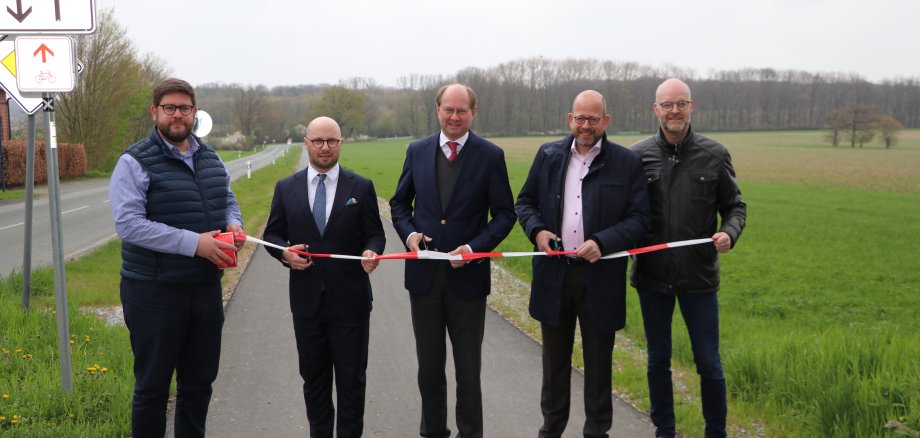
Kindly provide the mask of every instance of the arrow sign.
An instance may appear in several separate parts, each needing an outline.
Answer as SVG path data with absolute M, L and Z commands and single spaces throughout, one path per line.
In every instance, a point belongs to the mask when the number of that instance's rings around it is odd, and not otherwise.
M 22 10 L 22 5 L 21 0 L 17 0 L 17 11 L 15 12 L 9 7 L 7 7 L 8 13 L 20 23 L 22 23 L 29 15 L 32 11 L 32 8 L 30 6 L 24 13 Z
M 3 13 L 0 5 L 0 35 L 14 35 L 59 34 L 63 35 L 78 34 L 89 34 L 95 31 L 95 0 L 14 0 L 4 0 L 2 4 L 7 4 L 7 13 Z M 27 55 L 24 51 L 21 55 Z
M 49 54 L 54 57 L 54 52 L 43 43 L 33 52 L 33 58 L 35 55 L 36 57 L 39 52 L 41 52 L 42 58 L 42 63 L 47 63 L 47 59 L 46 55 Z
M 18 36 L 15 41 L 15 51 L 23 56 L 16 56 L 16 81 L 19 91 L 25 93 L 51 93 L 68 92 L 72 90 L 75 84 L 74 61 L 74 50 L 72 40 L 65 36 Z M 34 55 L 29 57 L 29 52 Z

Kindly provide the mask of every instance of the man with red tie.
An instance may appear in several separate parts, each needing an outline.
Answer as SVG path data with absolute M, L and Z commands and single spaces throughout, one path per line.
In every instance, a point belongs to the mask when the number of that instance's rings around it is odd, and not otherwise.
M 439 88 L 436 97 L 436 109 L 441 131 L 408 145 L 404 166 L 394 195 L 390 202 L 393 224 L 408 249 L 414 251 L 424 248 L 454 254 L 491 251 L 508 235 L 515 222 L 514 208 L 503 151 L 496 145 L 472 133 L 470 127 L 477 110 L 475 92 L 463 84 L 452 84 Z M 407 260 L 405 264 L 405 286 L 410 293 L 411 311 L 418 361 L 418 382 L 421 398 L 420 436 L 429 437 L 451 437 L 447 423 L 446 347 L 445 336 L 450 337 L 457 377 L 456 421 L 459 437 L 483 437 L 483 422 L 480 374 L 486 298 L 490 291 L 490 260 L 480 259 L 469 263 L 459 261 Z

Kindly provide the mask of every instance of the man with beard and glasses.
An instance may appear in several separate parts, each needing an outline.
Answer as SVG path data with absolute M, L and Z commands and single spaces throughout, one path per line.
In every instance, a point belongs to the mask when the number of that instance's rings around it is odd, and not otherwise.
M 244 242 L 236 239 L 233 246 L 214 237 L 222 231 L 242 232 L 242 217 L 238 203 L 230 187 L 229 172 L 214 150 L 191 133 L 196 113 L 194 89 L 186 81 L 170 78 L 155 85 L 150 113 L 155 125 L 149 137 L 127 148 L 117 162 L 110 180 L 110 202 L 115 228 L 122 241 L 122 258 L 120 294 L 134 357 L 135 386 L 132 405 L 132 437 L 161 437 L 165 435 L 167 402 L 172 375 L 176 372 L 175 435 L 184 437 L 203 436 L 213 382 L 217 376 L 224 316 L 220 280 L 222 272 L 217 266 L 232 263 L 233 259 L 224 252 L 237 250 Z
M 576 96 L 567 120 L 572 133 L 562 140 L 542 145 L 537 153 L 527 178 L 517 199 L 516 212 L 525 233 L 539 251 L 563 250 L 576 252 L 572 257 L 534 257 L 529 311 L 532 317 L 540 321 L 543 341 L 541 406 L 544 422 L 537 435 L 542 438 L 561 437 L 566 427 L 570 410 L 571 362 L 576 322 L 580 323 L 584 360 L 586 421 L 582 429 L 585 437 L 607 437 L 612 424 L 611 374 L 615 332 L 625 326 L 627 260 L 623 258 L 600 260 L 603 255 L 632 248 L 648 232 L 650 212 L 642 163 L 638 154 L 608 140 L 605 131 L 611 118 L 606 112 L 605 100 L 600 93 L 589 89 Z
M 293 320 L 300 373 L 304 382 L 302 387 L 311 437 L 322 437 L 357 438 L 363 435 L 370 316 L 372 305 L 372 292 L 369 275 L 380 262 L 373 258 L 384 250 L 385 238 L 373 182 L 339 165 L 338 160 L 344 143 L 339 125 L 333 118 L 322 116 L 308 123 L 304 144 L 309 158 L 309 166 L 277 182 L 264 235 L 265 240 L 294 250 L 364 256 L 362 261 L 304 257 L 291 251 L 267 247 L 267 251 L 289 269 L 289 299 Z M 336 398 L 333 404 L 333 382 Z
M 700 390 L 706 437 L 726 437 L 726 385 L 719 353 L 718 291 L 720 286 L 719 253 L 728 253 L 740 237 L 746 221 L 746 205 L 743 201 L 729 153 L 723 145 L 692 130 L 690 123 L 694 105 L 688 84 L 672 77 L 659 85 L 652 108 L 660 123 L 659 133 L 630 147 L 642 157 L 652 206 L 652 229 L 646 244 L 712 237 L 713 244 L 689 246 L 635 256 L 630 283 L 638 290 L 648 349 L 647 374 L 651 408 L 650 416 L 656 427 L 656 437 L 675 437 L 675 421 L 672 382 L 670 368 L 672 352 L 671 326 L 676 301 L 679 306 L 688 331 L 697 372 L 700 376 Z

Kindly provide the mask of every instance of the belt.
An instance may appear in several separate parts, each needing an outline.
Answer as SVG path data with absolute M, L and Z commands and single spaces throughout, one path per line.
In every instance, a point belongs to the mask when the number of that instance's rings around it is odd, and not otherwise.
M 582 258 L 568 257 L 564 257 L 564 259 L 568 265 L 573 266 L 583 266 L 589 264 L 588 260 Z

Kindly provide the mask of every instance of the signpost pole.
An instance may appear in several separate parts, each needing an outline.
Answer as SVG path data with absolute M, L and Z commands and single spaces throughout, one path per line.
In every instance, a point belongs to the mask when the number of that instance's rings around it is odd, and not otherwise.
M 60 370 L 63 388 L 68 394 L 73 391 L 70 347 L 69 340 L 70 336 L 64 260 L 62 238 L 59 184 L 58 179 L 58 157 L 53 95 L 49 93 L 44 93 L 46 120 L 46 156 L 48 172 L 48 185 L 52 235 L 53 263 L 55 283 L 57 323 L 60 363 Z
M 35 114 L 28 115 L 26 162 L 25 183 L 25 207 L 24 230 L 24 253 L 22 269 L 23 289 L 23 308 L 29 309 L 31 285 L 31 255 L 32 233 L 33 200 L 34 184 L 34 173 L 35 139 L 36 135 Z

